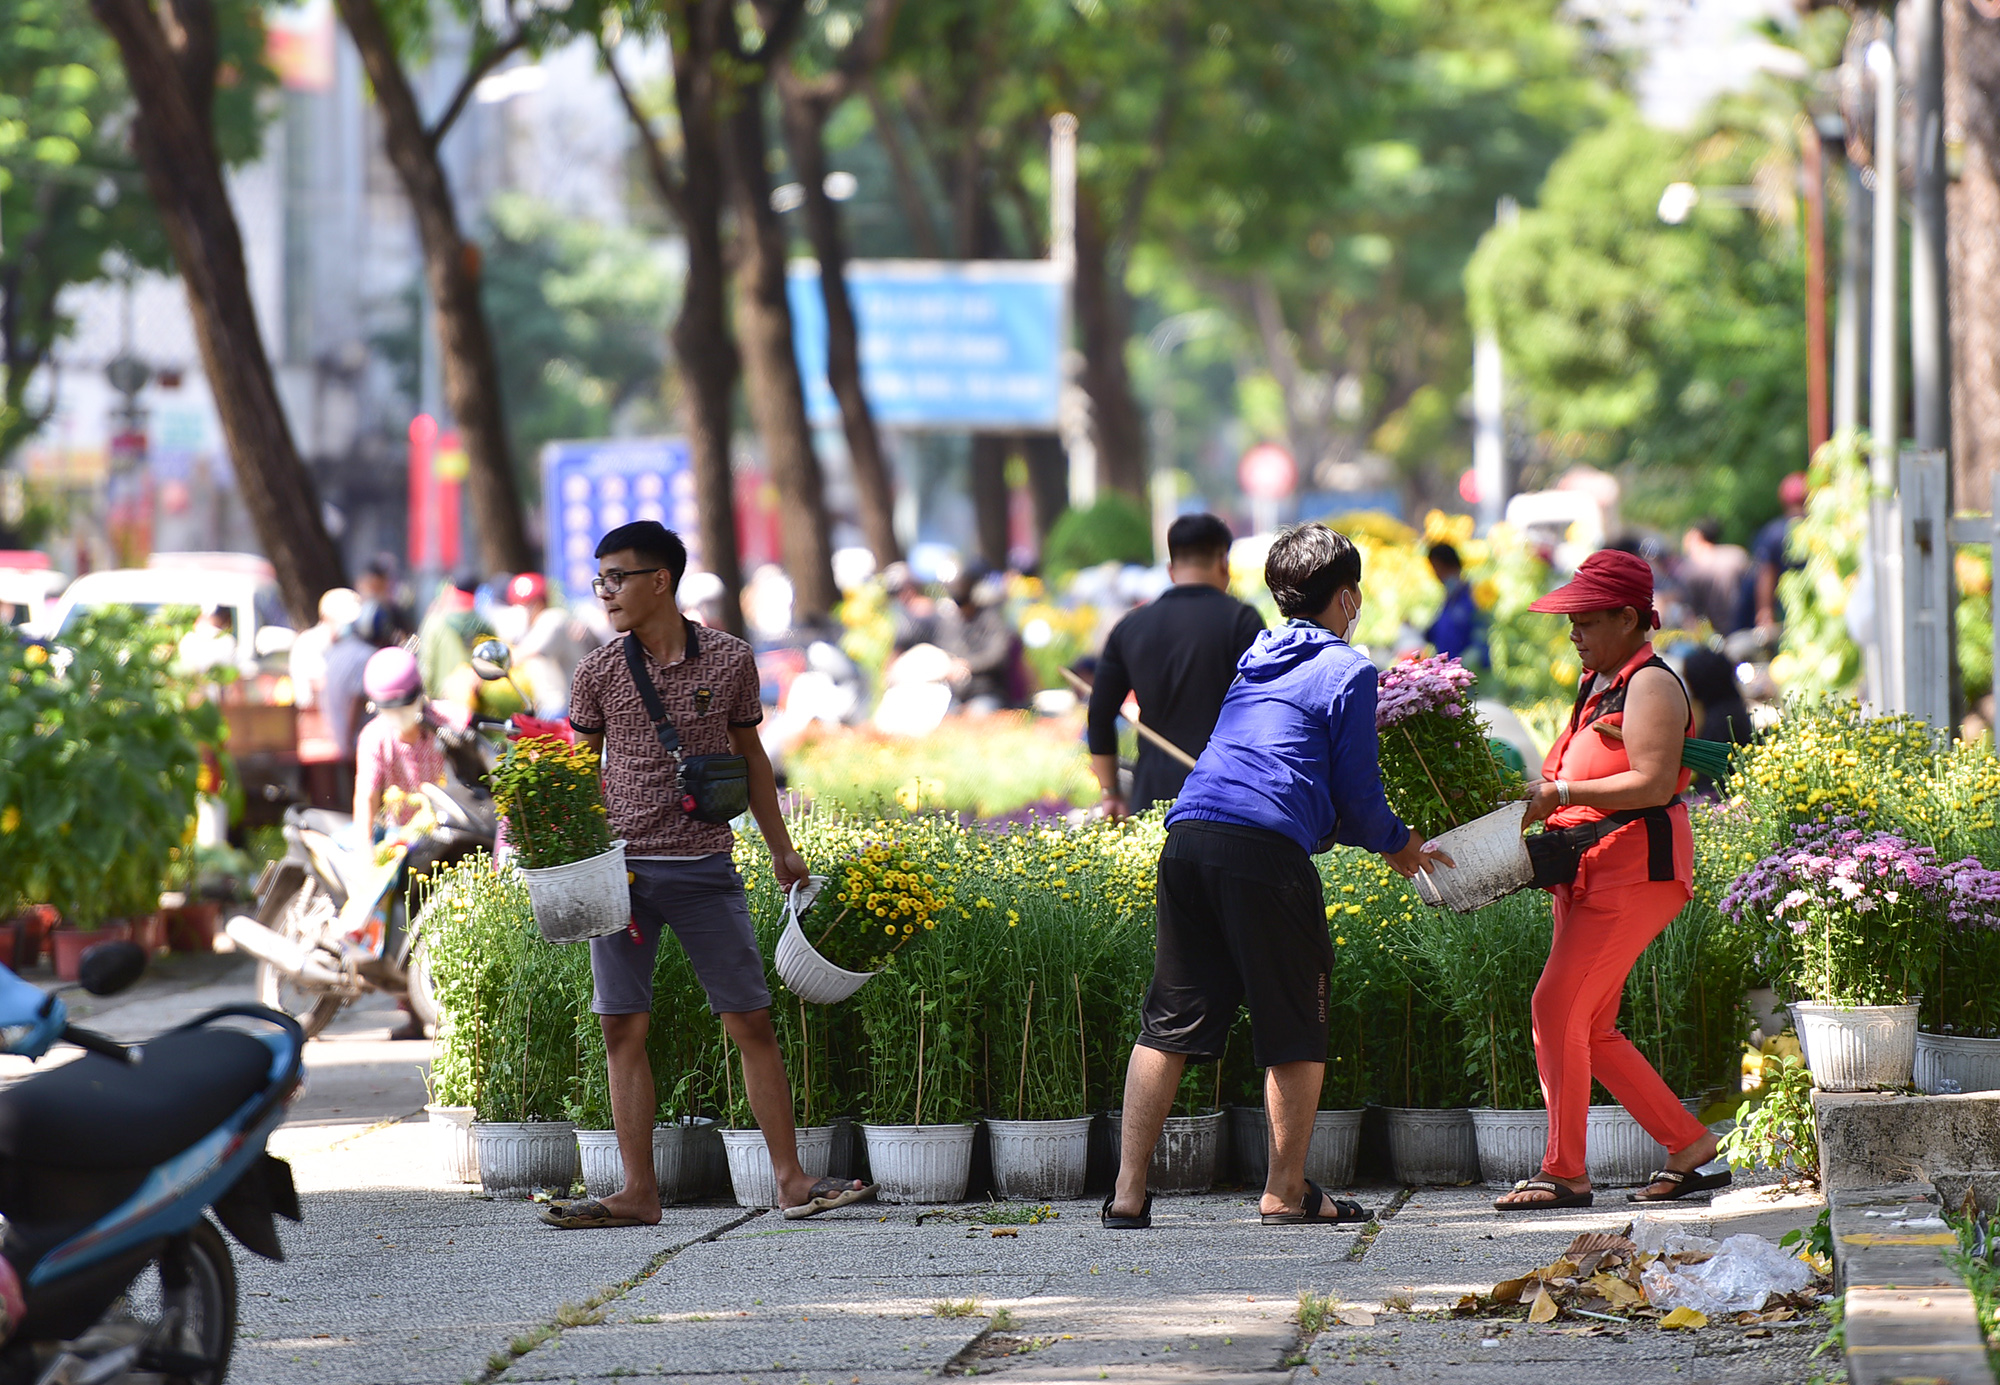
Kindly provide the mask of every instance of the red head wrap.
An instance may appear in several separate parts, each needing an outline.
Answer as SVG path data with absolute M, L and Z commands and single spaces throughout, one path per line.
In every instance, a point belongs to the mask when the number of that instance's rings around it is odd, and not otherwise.
M 1530 604 L 1530 611 L 1567 614 L 1632 607 L 1641 613 L 1642 623 L 1658 629 L 1662 621 L 1653 606 L 1654 585 L 1652 567 L 1639 556 L 1617 550 L 1601 550 L 1590 555 L 1578 568 L 1572 580 Z

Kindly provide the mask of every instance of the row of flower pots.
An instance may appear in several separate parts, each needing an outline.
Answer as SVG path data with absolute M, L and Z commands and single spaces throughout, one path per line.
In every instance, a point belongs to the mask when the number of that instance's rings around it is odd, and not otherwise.
M 97 944 L 114 941 L 132 941 L 151 954 L 163 951 L 212 952 L 220 908 L 215 902 L 203 900 L 85 929 L 62 926 L 59 913 L 45 905 L 28 909 L 0 923 L 0 963 L 18 972 L 35 965 L 47 954 L 58 981 L 75 982 L 82 953 Z
M 1913 1085 L 1928 1094 L 2000 1091 L 2000 1038 L 1963 1037 L 1918 1030 L 1920 1005 L 1838 1006 L 1799 1002 L 1790 1007 L 1803 1052 L 1818 1088 L 1839 1092 L 1903 1089 Z
M 577 1129 L 569 1122 L 475 1123 L 471 1107 L 428 1107 L 447 1177 L 482 1184 L 491 1195 L 526 1197 L 539 1188 L 568 1186 L 580 1177 L 589 1195 L 601 1196 L 623 1185 L 615 1132 Z M 1462 1185 L 1480 1181 L 1502 1190 L 1539 1170 L 1548 1134 L 1544 1110 L 1385 1109 L 1392 1172 L 1399 1182 L 1414 1185 Z M 746 1208 L 777 1205 L 776 1181 L 760 1131 L 719 1129 L 706 1118 L 685 1119 L 654 1130 L 654 1163 L 663 1203 L 730 1193 Z M 1234 1107 L 1230 1111 L 1169 1118 L 1153 1156 L 1148 1186 L 1168 1195 L 1206 1193 L 1222 1174 L 1225 1131 L 1235 1152 L 1232 1173 L 1246 1187 L 1261 1184 L 1268 1169 L 1268 1126 L 1262 1108 Z M 861 1126 L 872 1174 L 886 1202 L 921 1204 L 962 1201 L 970 1178 L 976 1123 L 926 1126 Z M 996 1196 L 1015 1200 L 1069 1200 L 1083 1196 L 1091 1117 L 1050 1121 L 987 1120 Z M 1588 1117 L 1587 1172 L 1600 1187 L 1638 1186 L 1663 1164 L 1667 1154 L 1621 1106 L 1592 1106 Z M 1352 1186 L 1365 1110 L 1319 1111 L 1308 1148 L 1306 1176 L 1326 1187 Z M 830 1164 L 834 1127 L 818 1126 L 798 1130 L 800 1161 L 809 1176 L 824 1177 Z M 1114 1111 L 1108 1124 L 1116 1160 L 1121 1126 Z

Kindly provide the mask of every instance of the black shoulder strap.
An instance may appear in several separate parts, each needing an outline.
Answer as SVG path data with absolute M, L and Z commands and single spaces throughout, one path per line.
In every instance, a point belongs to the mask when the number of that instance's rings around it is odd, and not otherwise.
M 662 747 L 671 757 L 679 757 L 681 742 L 677 730 L 667 715 L 657 690 L 645 667 L 636 634 L 628 634 L 623 642 L 626 663 Z
M 1682 679 L 1664 659 L 1656 654 L 1632 670 L 1605 692 L 1590 716 L 1579 723 L 1585 699 L 1581 698 L 1573 709 L 1572 724 L 1579 730 L 1601 718 L 1623 711 L 1631 677 L 1641 670 L 1658 667 L 1669 672 L 1680 686 L 1692 717 L 1692 700 Z

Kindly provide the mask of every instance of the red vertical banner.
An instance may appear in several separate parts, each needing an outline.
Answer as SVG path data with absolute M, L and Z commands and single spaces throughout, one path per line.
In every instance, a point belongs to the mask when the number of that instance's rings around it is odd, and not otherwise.
M 461 484 L 469 472 L 469 457 L 461 445 L 457 433 L 453 430 L 441 434 L 432 462 L 432 501 L 437 539 L 437 555 L 440 571 L 456 572 L 461 560 Z
M 409 430 L 407 546 L 409 567 L 412 572 L 435 570 L 431 498 L 431 460 L 438 433 L 436 420 L 427 414 L 419 414 L 410 424 Z

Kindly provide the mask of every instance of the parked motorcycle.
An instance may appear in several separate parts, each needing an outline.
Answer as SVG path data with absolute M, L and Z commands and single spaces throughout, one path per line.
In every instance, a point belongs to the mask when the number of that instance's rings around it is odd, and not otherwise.
M 236 1336 L 237 1294 L 233 1261 L 216 1221 L 249 1250 L 274 1260 L 283 1258 L 274 1218 L 301 1219 L 289 1166 L 266 1153 L 266 1143 L 300 1088 L 305 1035 L 290 1017 L 256 1005 L 224 1006 L 140 1045 L 126 1045 L 68 1024 L 64 1003 L 0 967 L 0 1051 L 38 1059 L 60 1040 L 88 1050 L 83 1057 L 0 1090 L 0 1385 L 137 1385 L 138 1381 L 222 1385 Z M 145 968 L 145 954 L 131 944 L 111 943 L 87 951 L 80 966 L 82 988 L 100 996 L 128 987 Z
M 295 805 L 285 813 L 286 856 L 267 865 L 257 884 L 257 913 L 232 916 L 225 930 L 238 946 L 258 959 L 257 991 L 260 1002 L 293 1016 L 308 1037 L 319 1034 L 346 1004 L 373 990 L 408 997 L 411 1013 L 426 1026 L 436 1023 L 437 1011 L 420 934 L 408 910 L 409 881 L 496 844 L 497 818 L 487 781 L 505 737 L 521 731 L 495 719 L 475 716 L 466 732 L 439 726 L 435 732 L 447 766 L 445 783 L 422 785 L 423 811 L 379 845 L 370 843 L 349 815 Z M 509 680 L 510 652 L 497 641 L 482 641 L 474 651 L 473 668 L 482 680 Z

